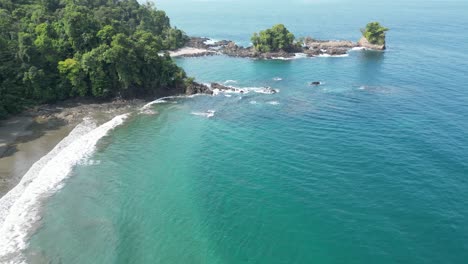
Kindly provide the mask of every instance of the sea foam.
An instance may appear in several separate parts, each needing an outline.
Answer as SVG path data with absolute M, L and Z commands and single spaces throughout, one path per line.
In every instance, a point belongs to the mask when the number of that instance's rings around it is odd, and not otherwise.
M 205 112 L 193 112 L 190 114 L 194 115 L 201 116 L 208 118 L 210 118 L 214 117 L 216 111 L 214 110 L 208 110 Z
M 80 124 L 50 152 L 45 156 L 35 163 L 25 175 L 17 186 L 0 199 L 0 263 L 25 263 L 25 260 L 21 253 L 27 246 L 27 241 L 30 234 L 41 218 L 39 208 L 42 201 L 54 193 L 62 187 L 63 180 L 69 175 L 73 167 L 81 162 L 92 154 L 95 149 L 96 143 L 110 131 L 117 126 L 122 124 L 128 115 L 124 114 L 115 117 L 110 121 L 98 127 L 89 118 Z
M 336 58 L 343 57 L 348 57 L 349 55 L 350 54 L 335 55 L 326 54 L 322 54 L 315 57 L 338 57 Z
M 227 90 L 214 89 L 213 91 L 213 95 L 225 94 L 247 94 L 252 92 L 254 93 L 269 94 L 273 94 L 278 93 L 281 91 L 278 89 L 274 89 L 270 87 L 243 87 L 227 86 L 227 87 L 231 88 Z
M 157 99 L 146 104 L 142 107 L 140 109 L 140 113 L 145 113 L 145 111 L 153 105 L 157 104 L 168 103 L 178 103 L 175 101 L 168 101 L 169 99 L 186 98 L 192 98 L 198 96 L 207 95 L 205 94 L 195 94 L 191 95 L 183 95 L 169 96 Z M 206 83 L 205 85 L 207 85 Z
M 206 45 L 213 45 L 217 42 L 219 41 L 215 39 L 207 39 L 209 40 L 205 40 L 204 43 Z
M 295 52 L 294 57 L 272 57 L 273 60 L 292 60 L 299 59 L 308 58 L 307 54 L 303 53 L 296 53 Z
M 235 80 L 226 80 L 224 83 L 224 84 L 237 83 L 237 81 Z

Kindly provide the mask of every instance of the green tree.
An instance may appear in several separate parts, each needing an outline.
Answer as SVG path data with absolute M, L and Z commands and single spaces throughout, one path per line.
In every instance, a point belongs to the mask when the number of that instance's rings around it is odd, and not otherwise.
M 186 78 L 185 72 L 175 64 L 169 56 L 160 56 L 160 51 L 180 48 L 188 41 L 188 37 L 181 30 L 171 27 L 170 22 L 164 11 L 157 10 L 153 4 L 139 4 L 137 0 L 0 0 L 0 118 L 20 111 L 29 105 L 60 100 L 72 97 L 85 96 L 104 98 L 119 96 L 148 96 L 163 90 L 180 87 Z
M 86 75 L 79 61 L 75 59 L 67 59 L 58 63 L 58 69 L 61 75 L 65 77 L 70 83 L 72 87 L 71 96 L 75 95 L 84 96 L 88 94 L 88 85 L 86 79 Z
M 366 25 L 366 28 L 362 29 L 361 30 L 362 34 L 369 42 L 369 43 L 377 45 L 385 45 L 385 41 L 386 33 L 389 29 L 382 26 L 381 26 L 379 22 L 371 22 Z
M 278 24 L 269 29 L 265 30 L 259 32 L 261 33 L 256 33 L 252 36 L 251 40 L 256 50 L 262 52 L 274 52 L 282 50 L 288 51 L 294 47 L 294 42 L 295 38 L 293 34 L 282 24 Z

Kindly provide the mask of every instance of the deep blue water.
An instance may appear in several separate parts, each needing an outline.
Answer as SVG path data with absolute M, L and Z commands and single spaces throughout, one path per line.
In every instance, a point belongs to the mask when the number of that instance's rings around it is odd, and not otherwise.
M 231 84 L 240 87 L 272 87 L 280 90 L 279 94 L 269 95 L 251 92 L 244 95 L 236 94 L 176 99 L 152 107 L 156 115 L 135 114 L 101 141 L 97 152 L 86 162 L 76 167 L 64 187 L 46 202 L 41 228 L 31 239 L 29 253 L 32 263 L 215 263 L 465 263 L 468 258 L 468 60 L 467 51 L 468 3 L 464 1 L 274 1 L 221 1 L 161 0 L 156 5 L 167 12 L 173 23 L 191 35 L 234 40 L 248 45 L 251 33 L 278 23 L 283 23 L 298 36 L 311 35 L 316 38 L 357 40 L 360 36 L 359 28 L 375 19 L 390 28 L 387 39 L 389 49 L 385 52 L 351 51 L 348 57 L 266 61 L 229 58 L 223 56 L 177 59 L 177 63 L 201 82 L 234 80 Z M 209 110 L 216 111 L 212 118 L 195 115 Z M 314 88 L 307 84 L 312 81 L 323 81 L 323 85 Z

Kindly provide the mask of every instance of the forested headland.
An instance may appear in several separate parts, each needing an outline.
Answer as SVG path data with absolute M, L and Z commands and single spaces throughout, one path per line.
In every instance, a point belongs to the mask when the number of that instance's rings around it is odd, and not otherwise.
M 174 49 L 184 46 L 188 38 L 181 30 L 171 27 L 170 21 L 164 12 L 149 4 L 140 4 L 135 0 L 0 0 L 0 118 L 19 112 L 28 107 L 36 104 L 53 102 L 76 97 L 112 98 L 119 97 L 125 98 L 150 96 L 164 90 L 180 88 L 190 81 L 183 70 L 177 66 L 167 54 L 161 56 L 161 51 Z

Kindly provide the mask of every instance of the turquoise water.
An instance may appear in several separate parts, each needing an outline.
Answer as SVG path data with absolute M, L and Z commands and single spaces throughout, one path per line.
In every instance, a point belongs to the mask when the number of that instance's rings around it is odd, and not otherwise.
M 281 91 L 273 95 L 256 93 L 178 98 L 152 107 L 156 115 L 135 114 L 99 142 L 98 151 L 75 169 L 63 188 L 45 203 L 40 229 L 31 239 L 27 253 L 30 263 L 465 263 L 468 258 L 468 91 L 466 87 L 468 63 L 466 33 L 468 3 L 461 1 L 387 1 L 383 2 L 321 1 L 291 1 L 266 5 L 266 1 L 177 1 L 161 0 L 158 5 L 166 10 L 176 25 L 193 35 L 233 39 L 247 44 L 250 32 L 281 21 L 300 35 L 308 33 L 321 38 L 359 39 L 359 28 L 372 19 L 378 20 L 392 29 L 388 35 L 389 49 L 385 53 L 354 51 L 344 58 L 320 58 L 285 61 L 259 61 L 221 57 L 186 58 L 176 60 L 188 73 L 203 82 L 235 80 L 231 84 L 240 87 L 270 86 Z M 195 114 L 215 110 L 212 119 Z M 316 87 L 307 86 L 310 81 L 323 81 L 323 85 Z

